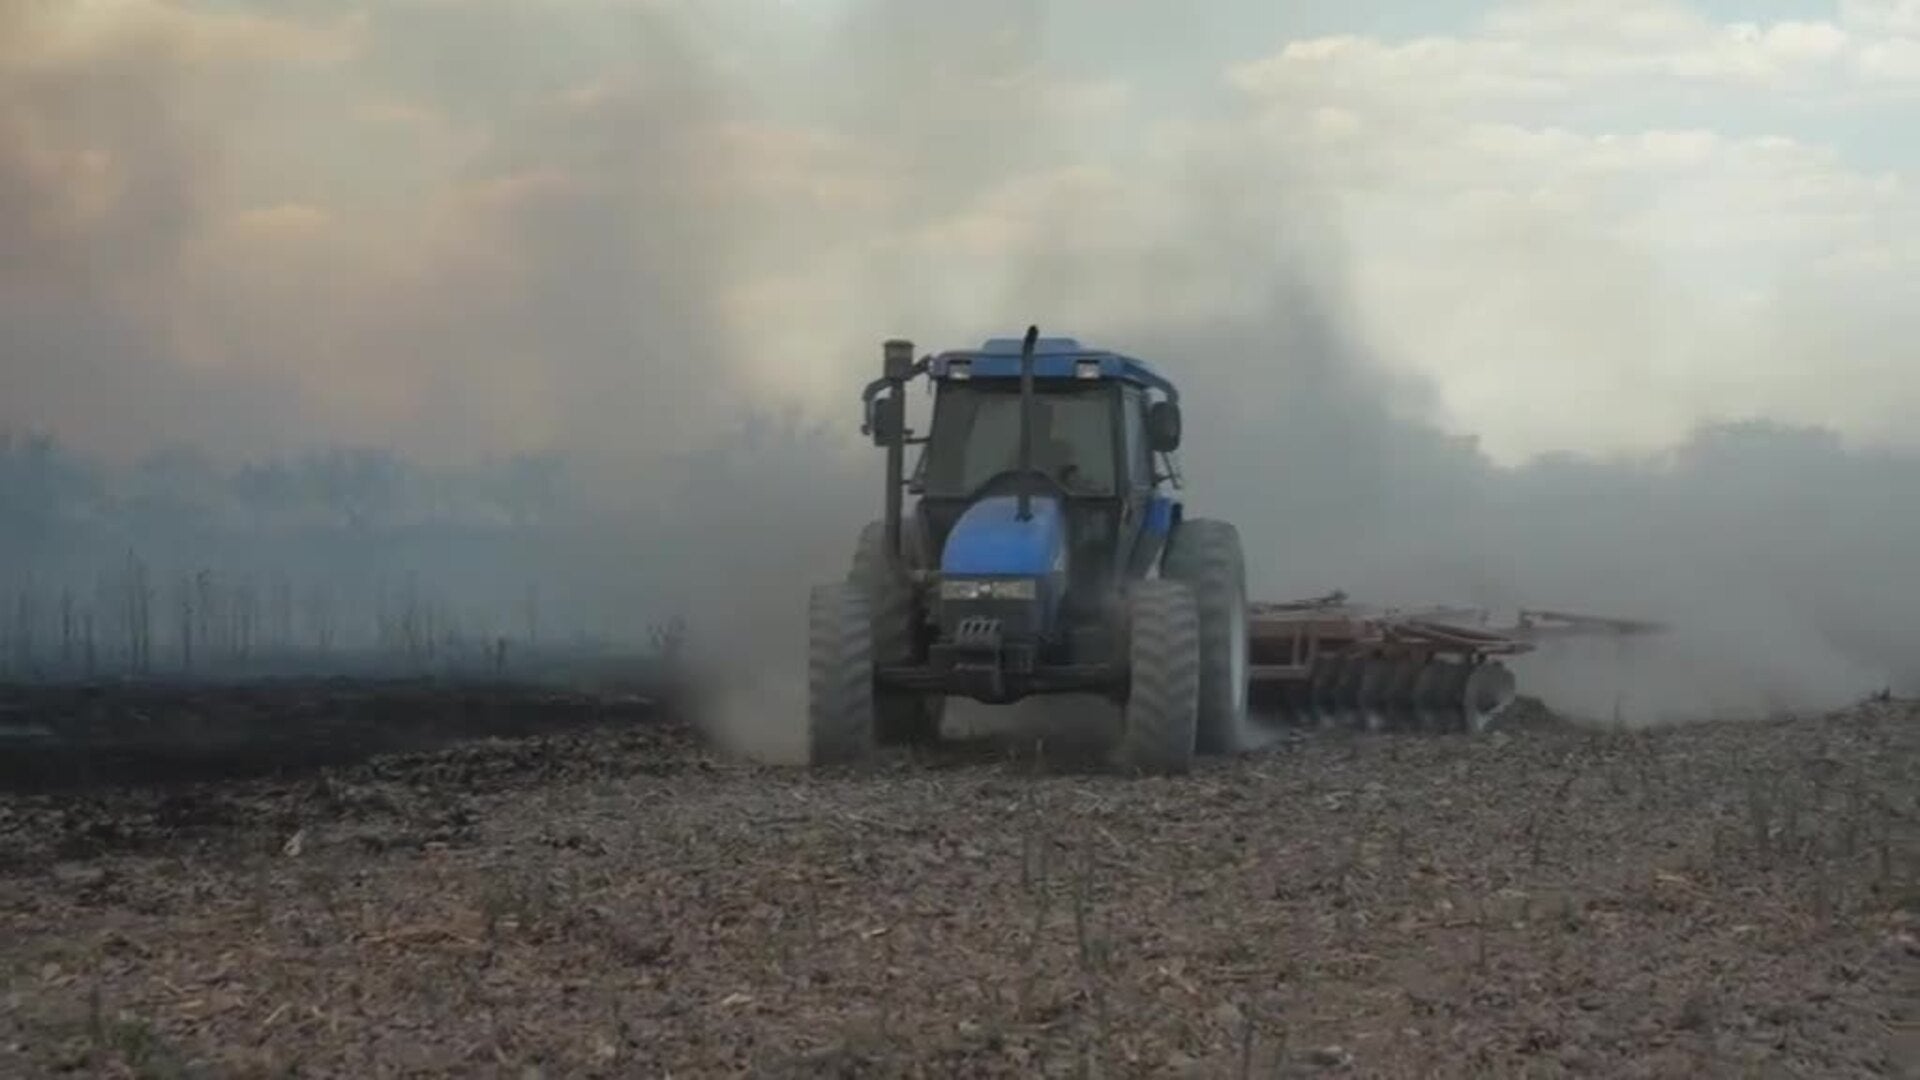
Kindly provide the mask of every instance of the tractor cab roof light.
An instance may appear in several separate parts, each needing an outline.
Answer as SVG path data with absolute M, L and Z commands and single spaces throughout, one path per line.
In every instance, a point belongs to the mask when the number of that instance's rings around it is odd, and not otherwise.
M 1101 366 L 1098 360 L 1090 359 L 1081 359 L 1076 362 L 1075 373 L 1077 379 L 1099 379 Z
M 970 379 L 971 371 L 970 361 L 957 359 L 950 362 L 949 366 L 948 375 L 951 379 L 960 380 Z

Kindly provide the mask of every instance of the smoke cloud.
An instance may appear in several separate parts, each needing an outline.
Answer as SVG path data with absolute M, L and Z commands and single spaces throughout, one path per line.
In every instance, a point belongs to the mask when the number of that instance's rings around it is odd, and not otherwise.
M 1343 588 L 1368 601 L 1571 607 L 1670 620 L 1676 633 L 1636 655 L 1529 661 L 1525 675 L 1569 707 L 1645 715 L 1820 706 L 1920 677 L 1919 582 L 1905 561 L 1920 547 L 1920 459 L 1847 447 L 1824 432 L 1762 424 L 1709 427 L 1667 454 L 1496 464 L 1470 439 L 1435 427 L 1436 389 L 1377 354 L 1347 291 L 1353 268 L 1314 164 L 1246 138 L 1254 112 L 1163 122 L 1142 154 L 1107 139 L 1123 86 L 1054 75 L 1050 16 L 1037 0 L 956 4 L 863 2 L 806 12 L 775 3 L 429 3 L 208 7 L 144 0 L 107 17 L 80 6 L 14 5 L 0 19 L 1 425 L 53 434 L 59 447 L 9 444 L 4 512 L 21 590 L 93 578 L 137 548 L 165 579 L 216 563 L 236 574 L 293 574 L 361 597 L 422 582 L 463 625 L 519 636 L 584 632 L 633 639 L 672 613 L 688 614 L 701 659 L 730 673 L 729 733 L 755 743 L 795 710 L 807 584 L 842 572 L 859 528 L 880 511 L 879 458 L 856 439 L 856 394 L 890 335 L 938 348 L 1039 325 L 1161 361 L 1184 387 L 1189 511 L 1239 523 L 1258 593 L 1279 599 Z

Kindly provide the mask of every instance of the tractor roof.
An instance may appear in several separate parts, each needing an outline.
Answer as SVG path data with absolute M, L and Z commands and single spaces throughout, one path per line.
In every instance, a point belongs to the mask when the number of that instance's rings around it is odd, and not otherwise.
M 1099 379 L 1121 381 L 1145 388 L 1159 389 L 1171 399 L 1177 397 L 1176 388 L 1146 361 L 1106 350 L 1085 347 L 1076 339 L 1064 337 L 1041 337 L 1036 339 L 1034 350 L 1034 376 L 1040 380 L 1090 378 L 1081 374 L 1083 364 L 1093 365 Z M 976 349 L 947 351 L 933 356 L 928 372 L 935 379 L 946 379 L 953 375 L 956 361 L 964 367 L 967 378 L 1019 378 L 1023 340 L 1016 338 L 992 338 Z

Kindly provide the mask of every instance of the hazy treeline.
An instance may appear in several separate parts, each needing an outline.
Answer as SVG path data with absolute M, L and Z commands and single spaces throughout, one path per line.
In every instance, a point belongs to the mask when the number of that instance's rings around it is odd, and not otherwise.
M 802 476 L 810 431 L 774 420 L 747 418 L 714 451 L 673 458 L 619 486 L 588 480 L 560 456 L 523 455 L 458 467 L 431 467 L 379 449 L 344 447 L 228 464 L 186 448 L 172 448 L 117 468 L 83 456 L 45 434 L 0 434 L 0 670 L 17 677 L 295 672 L 476 667 L 600 651 L 655 651 L 680 637 L 698 598 L 689 574 L 749 580 L 753 566 L 729 555 L 729 536 L 701 537 L 697 531 L 727 520 L 719 504 Z M 758 475 L 739 466 L 742 453 L 789 473 Z
M 1262 476 L 1228 464 L 1249 443 L 1235 436 L 1208 456 L 1209 511 L 1235 517 L 1247 535 L 1256 587 L 1267 594 L 1301 595 L 1339 586 L 1370 602 L 1572 609 L 1666 621 L 1670 632 L 1626 647 L 1603 641 L 1568 649 L 1569 664 L 1544 656 L 1523 661 L 1525 681 L 1564 707 L 1649 715 L 1739 714 L 1836 706 L 1882 688 L 1920 693 L 1920 455 L 1849 446 L 1827 431 L 1751 421 L 1706 425 L 1666 452 L 1610 458 L 1552 454 L 1513 468 L 1491 466 L 1467 444 L 1407 425 L 1374 429 L 1384 448 L 1350 466 L 1331 454 L 1305 458 L 1294 476 L 1282 465 Z
M 624 479 L 585 473 L 560 456 L 510 458 L 458 468 L 431 468 L 379 450 L 337 449 L 226 466 L 178 449 L 117 470 L 68 451 L 50 437 L 0 439 L 0 553 L 8 574 L 0 658 L 13 671 L 102 667 L 172 670 L 244 659 L 257 666 L 368 654 L 403 663 L 489 662 L 498 647 L 648 646 L 661 627 L 681 618 L 748 657 L 790 651 L 808 583 L 841 570 L 860 524 L 879 513 L 878 455 L 828 428 L 756 417 L 715 436 L 712 446 Z M 1411 424 L 1379 429 L 1394 445 L 1289 471 L 1283 431 L 1197 428 L 1186 462 L 1191 511 L 1235 519 L 1246 537 L 1255 592 L 1275 599 L 1343 588 L 1367 602 L 1575 608 L 1671 620 L 1675 632 L 1629 669 L 1609 669 L 1604 648 L 1561 670 L 1543 664 L 1530 676 L 1595 708 L 1611 697 L 1657 700 L 1665 710 L 1825 703 L 1882 686 L 1920 687 L 1920 572 L 1920 457 L 1851 448 L 1825 432 L 1755 422 L 1709 426 L 1672 451 L 1642 458 L 1543 457 L 1517 469 L 1494 466 L 1465 442 Z

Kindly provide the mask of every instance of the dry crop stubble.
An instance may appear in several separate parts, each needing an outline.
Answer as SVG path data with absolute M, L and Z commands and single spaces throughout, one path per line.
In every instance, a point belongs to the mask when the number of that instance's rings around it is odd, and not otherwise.
M 9 795 L 0 804 L 0 947 L 10 1008 L 0 1011 L 0 1072 L 105 1074 L 201 1065 L 223 1074 L 385 1075 L 400 1067 L 428 1075 L 1058 1075 L 1304 1075 L 1345 1068 L 1362 1075 L 1887 1075 L 1910 1063 L 1920 850 L 1915 834 L 1916 710 L 1888 701 L 1825 717 L 1627 732 L 1547 727 L 1479 740 L 1417 736 L 1308 738 L 1262 753 L 1206 762 L 1190 778 L 1133 780 L 991 752 L 814 772 L 716 758 L 687 727 L 665 720 L 414 752 L 305 775 L 154 788 Z

